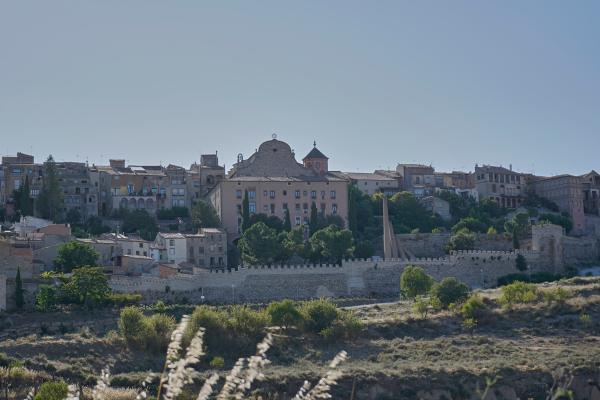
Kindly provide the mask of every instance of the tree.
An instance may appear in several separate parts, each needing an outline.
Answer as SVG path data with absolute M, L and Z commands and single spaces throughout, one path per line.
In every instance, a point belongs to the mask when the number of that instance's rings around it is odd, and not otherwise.
M 252 265 L 271 264 L 278 259 L 281 249 L 277 236 L 277 232 L 262 222 L 258 222 L 244 231 L 242 236 L 238 242 L 238 246 L 241 252 L 242 260 L 247 263 Z
M 562 226 L 567 233 L 571 231 L 573 224 L 572 219 L 568 215 L 546 214 L 541 214 L 539 217 L 540 224 L 546 222 Z
M 473 250 L 475 243 L 475 235 L 466 228 L 463 228 L 451 236 L 449 242 L 446 246 L 446 251 L 467 250 Z
M 57 258 L 54 261 L 55 266 L 59 267 L 62 271 L 67 273 L 72 271 L 74 268 L 85 265 L 92 266 L 96 265 L 100 254 L 91 246 L 85 243 L 74 241 L 72 241 L 59 246 Z
M 521 271 L 525 271 L 527 268 L 527 261 L 525 258 L 522 254 L 518 254 L 515 261 L 516 266 L 517 270 Z
M 284 221 L 283 226 L 283 230 L 287 232 L 290 232 L 292 229 L 290 216 L 289 209 L 286 208 L 285 211 Z
M 149 241 L 154 240 L 158 232 L 158 226 L 154 217 L 149 214 L 146 210 L 136 210 L 130 211 L 126 210 L 122 210 L 123 218 L 123 226 L 122 228 L 125 233 L 137 233 L 145 240 Z
M 406 298 L 413 299 L 420 295 L 426 295 L 431 289 L 434 283 L 433 278 L 426 273 L 422 267 L 408 265 L 403 271 L 400 278 L 400 286 L 401 294 Z
M 293 301 L 289 299 L 270 303 L 267 308 L 267 312 L 269 315 L 273 324 L 283 327 L 286 331 L 291 326 L 299 326 L 303 321 L 302 315 Z
M 449 305 L 453 303 L 455 304 L 467 299 L 469 295 L 469 289 L 467 285 L 452 277 L 446 277 L 432 288 L 432 296 L 438 299 L 443 308 L 448 308 Z
M 372 257 L 374 253 L 374 248 L 372 243 L 368 241 L 360 241 L 356 243 L 354 253 L 354 257 L 362 259 L 367 259 Z
M 39 286 L 37 295 L 36 296 L 36 310 L 43 312 L 48 312 L 53 310 L 58 302 L 57 295 L 58 290 L 55 286 L 51 285 L 44 284 Z
M 356 236 L 358 233 L 357 224 L 358 226 L 358 215 L 357 210 L 358 200 L 360 197 L 360 190 L 353 184 L 348 185 L 348 223 L 350 231 Z
M 429 232 L 437 226 L 443 225 L 443 222 L 439 216 L 430 212 L 416 199 L 414 195 L 408 192 L 401 192 L 393 195 L 388 203 L 389 207 L 390 217 L 396 233 L 408 233 L 415 229 L 419 229 L 420 232 Z
M 36 202 L 37 210 L 41 217 L 49 220 L 56 221 L 60 219 L 60 214 L 62 207 L 63 198 L 58 179 L 56 164 L 51 154 L 44 164 L 44 174 L 42 186 Z
M 63 381 L 49 381 L 43 383 L 40 387 L 37 393 L 33 399 L 36 400 L 62 400 L 68 397 L 68 385 Z
M 288 232 L 283 232 L 279 234 L 278 240 L 282 248 L 281 261 L 285 261 L 295 255 L 302 257 L 306 257 L 306 248 L 304 238 L 304 231 L 302 225 L 294 228 Z
M 281 219 L 274 215 L 269 216 L 263 213 L 255 213 L 250 216 L 250 221 L 248 227 L 250 227 L 258 222 L 262 222 L 270 228 L 274 229 L 277 233 L 283 231 L 283 227 L 284 223 Z
M 15 203 L 15 207 L 20 213 L 23 216 L 33 215 L 32 201 L 30 197 L 30 186 L 29 175 L 26 175 L 24 184 L 20 188 L 15 191 L 14 195 Z
M 312 253 L 314 258 L 320 260 L 335 263 L 341 263 L 343 258 L 352 256 L 354 251 L 352 233 L 346 229 L 341 229 L 335 225 L 331 225 L 326 228 L 320 230 L 316 232 L 310 237 L 309 241 Z
M 20 267 L 18 267 L 17 270 L 15 281 L 15 303 L 17 307 L 17 308 L 21 309 L 23 307 L 24 303 L 24 292 L 22 280 L 21 278 Z
M 413 310 L 416 314 L 420 315 L 421 319 L 425 319 L 427 316 L 429 309 L 430 304 L 429 300 L 421 296 L 417 296 L 417 297 L 413 306 Z
M 81 213 L 77 208 L 73 208 L 69 210 L 68 211 L 66 215 L 66 222 L 72 225 L 72 226 L 80 224 L 82 217 Z
M 472 217 L 468 217 L 462 219 L 456 224 L 452 227 L 452 232 L 455 233 L 465 228 L 472 232 L 477 232 L 484 233 L 488 231 L 488 225 L 484 222 L 478 219 Z
M 243 231 L 247 230 L 250 226 L 250 216 L 249 203 L 248 192 L 249 191 L 245 190 L 242 205 L 242 231 Z
M 90 308 L 96 307 L 106 301 L 110 292 L 107 279 L 101 269 L 97 267 L 84 266 L 73 269 L 71 277 L 63 288 L 68 298 L 74 303 L 84 305 Z
M 307 301 L 300 309 L 304 319 L 304 329 L 309 332 L 316 333 L 320 333 L 331 326 L 335 320 L 339 317 L 340 311 L 334 303 L 326 299 Z
M 193 225 L 197 228 L 215 228 L 220 226 L 220 220 L 218 215 L 216 211 L 213 206 L 209 203 L 203 200 L 199 200 L 192 208 L 191 213 L 192 221 Z
M 311 207 L 310 214 L 309 227 L 309 231 L 311 235 L 315 233 L 319 228 L 319 216 L 316 204 L 315 202 L 312 202 Z

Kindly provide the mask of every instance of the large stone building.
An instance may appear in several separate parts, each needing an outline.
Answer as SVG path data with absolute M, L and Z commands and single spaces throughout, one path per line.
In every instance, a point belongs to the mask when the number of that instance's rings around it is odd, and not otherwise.
M 412 193 L 417 197 L 424 197 L 433 194 L 436 183 L 434 169 L 430 164 L 429 166 L 420 164 L 398 164 L 396 170 L 401 177 L 403 182 L 403 189 Z
M 248 193 L 249 207 L 250 213 L 260 213 L 285 219 L 285 210 L 289 210 L 291 225 L 308 225 L 311 206 L 313 202 L 323 215 L 337 215 L 347 222 L 348 188 L 348 181 L 328 172 L 328 158 L 319 151 L 315 146 L 303 160 L 303 165 L 297 162 L 293 151 L 287 143 L 274 139 L 263 143 L 255 153 L 245 160 L 240 155 L 227 177 L 216 186 L 209 194 L 210 200 L 221 220 L 230 240 L 240 237 L 242 225 L 242 205 L 245 193 Z
M 331 174 L 340 178 L 345 179 L 350 183 L 355 185 L 360 191 L 367 195 L 372 195 L 375 193 L 380 192 L 388 195 L 392 195 L 400 190 L 399 180 L 386 174 L 379 173 L 376 171 L 372 173 L 354 172 L 350 172 L 330 171 Z
M 178 266 L 178 270 L 187 270 L 193 273 L 194 268 L 206 269 L 225 268 L 227 265 L 227 236 L 224 230 L 215 228 L 204 228 L 193 234 L 171 233 L 158 233 L 156 238 L 151 247 L 151 255 L 155 262 L 162 264 L 173 264 Z
M 520 206 L 524 199 L 526 183 L 524 174 L 519 173 L 512 171 L 512 167 L 508 169 L 502 167 L 485 165 L 481 166 L 475 165 L 475 184 L 478 194 L 479 200 L 482 201 L 488 199 L 496 202 L 499 206 L 509 208 L 516 208 Z

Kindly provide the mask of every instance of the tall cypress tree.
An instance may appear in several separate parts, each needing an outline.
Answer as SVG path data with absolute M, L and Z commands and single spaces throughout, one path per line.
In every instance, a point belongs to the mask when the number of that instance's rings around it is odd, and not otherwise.
M 284 231 L 289 232 L 291 231 L 291 221 L 290 216 L 289 209 L 286 208 L 285 213 L 285 215 L 283 227 Z
M 310 235 L 313 235 L 318 229 L 319 222 L 318 219 L 318 212 L 317 207 L 315 202 L 312 202 L 311 207 L 311 211 L 309 223 Z
M 19 190 L 19 206 L 21 215 L 26 216 L 33 214 L 32 206 L 30 196 L 30 184 L 29 177 L 30 176 L 26 175 L 25 182 Z
M 56 164 L 51 154 L 44 164 L 44 174 L 42 187 L 37 202 L 37 211 L 42 218 L 48 219 L 54 221 L 58 220 L 60 216 L 60 212 L 62 205 L 62 195 L 59 184 L 57 173 Z
M 20 270 L 20 267 L 18 267 L 16 276 L 15 281 L 15 301 L 17 308 L 21 309 L 23 307 L 24 303 L 23 287 Z
M 358 232 L 357 227 L 357 202 L 358 188 L 351 184 L 348 189 L 348 218 L 349 228 L 352 233 L 356 237 Z
M 250 214 L 249 205 L 248 192 L 249 191 L 245 190 L 244 197 L 242 205 L 242 231 L 243 231 L 247 230 L 250 226 Z

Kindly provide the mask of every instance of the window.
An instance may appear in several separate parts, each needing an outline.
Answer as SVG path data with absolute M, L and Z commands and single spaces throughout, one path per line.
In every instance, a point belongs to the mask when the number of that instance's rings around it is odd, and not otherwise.
M 128 249 L 127 252 L 128 255 L 131 255 L 132 253 L 131 249 Z
M 305 213 L 307 212 L 308 208 L 308 203 L 303 203 L 303 209 Z
M 172 206 L 175 207 L 185 207 L 185 200 L 183 199 L 173 199 L 172 202 Z
M 264 190 L 263 192 L 263 196 L 266 197 L 267 197 L 268 193 L 267 190 Z
M 181 196 L 185 195 L 185 189 L 183 188 L 172 188 L 172 195 L 177 196 Z
M 275 197 L 275 191 L 270 191 L 269 195 L 271 199 L 274 199 Z
M 270 208 L 271 214 L 275 214 L 275 204 L 270 204 Z
M 21 186 L 21 180 L 19 179 L 15 179 L 14 182 L 14 186 L 15 190 L 18 190 Z
M 30 195 L 33 197 L 38 196 L 40 191 L 39 189 L 31 189 L 30 191 Z
M 263 210 L 265 213 L 268 212 L 269 208 L 270 207 L 266 204 L 264 205 L 263 206 Z
M 175 244 L 175 243 L 174 239 L 170 239 L 169 241 L 169 245 L 172 246 L 176 245 Z
M 301 217 L 297 216 L 295 218 L 295 225 L 298 226 L 301 224 Z
M 283 190 L 283 196 L 287 196 L 287 190 Z
M 330 193 L 330 198 L 332 199 L 336 199 L 336 191 L 334 190 L 333 189 Z
M 321 191 L 321 199 L 325 199 L 326 193 L 325 191 Z
M 143 243 L 139 243 L 139 248 L 143 248 Z
M 253 191 L 249 191 L 248 194 L 249 199 L 255 199 L 256 197 L 256 191 L 252 190 Z
M 326 205 L 325 203 L 321 203 L 320 206 L 321 211 L 324 215 L 326 209 Z
M 335 215 L 337 214 L 337 204 L 332 204 L 332 214 Z
M 256 213 L 256 203 L 254 202 L 249 202 L 249 212 L 252 213 Z
M 282 207 L 283 207 L 284 210 L 287 210 L 288 208 L 288 204 L 287 203 L 283 203 Z
M 199 246 L 198 249 L 198 253 L 200 254 L 204 254 L 205 251 L 203 246 Z
M 129 195 L 130 195 L 134 194 L 135 190 L 135 188 L 133 184 L 128 184 L 127 187 L 127 191 Z
M 114 196 L 118 196 L 119 194 L 119 188 L 112 188 L 111 190 L 111 194 Z
M 311 197 L 312 199 L 316 199 L 317 197 L 317 192 L 313 190 L 312 192 L 311 190 Z
M 242 191 L 240 190 L 236 190 L 236 197 L 237 199 L 241 199 L 242 197 Z
M 297 190 L 295 192 L 295 198 L 298 199 L 300 198 L 300 192 L 301 191 Z
M 175 250 L 174 248 L 170 248 L 169 250 L 169 254 L 174 256 L 175 254 Z
M 305 190 L 303 192 L 303 197 L 306 197 L 308 192 Z
M 136 255 L 139 256 L 140 254 L 139 249 L 137 252 L 136 250 Z
M 299 203 L 296 203 L 295 205 L 295 209 L 296 211 L 300 211 L 301 207 Z

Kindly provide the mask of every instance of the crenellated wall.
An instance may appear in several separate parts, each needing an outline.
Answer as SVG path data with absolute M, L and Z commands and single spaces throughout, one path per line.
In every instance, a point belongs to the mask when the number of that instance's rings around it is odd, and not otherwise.
M 148 276 L 137 277 L 113 276 L 110 282 L 112 288 L 117 291 L 142 293 L 146 301 L 152 302 L 158 299 L 185 299 L 195 302 L 264 302 L 283 298 L 302 299 L 325 297 L 364 296 L 375 296 L 382 297 L 399 295 L 399 277 L 407 265 L 417 265 L 422 267 L 437 280 L 453 276 L 474 288 L 494 286 L 500 276 L 517 272 L 515 260 L 518 254 L 523 254 L 530 265 L 530 271 L 535 272 L 545 270 L 543 257 L 536 251 L 518 251 L 514 252 L 500 251 L 458 251 L 444 257 L 434 258 L 420 258 L 409 261 L 397 259 L 375 260 L 357 260 L 345 261 L 340 265 L 308 265 L 258 266 L 222 272 L 203 271 L 196 275 L 179 275 L 167 278 Z
M 445 247 L 449 242 L 451 235 L 450 233 L 420 233 L 416 234 L 396 234 L 397 244 L 410 254 L 416 257 L 441 257 L 445 255 Z M 487 235 L 489 234 L 476 233 L 475 248 L 484 250 L 509 251 L 513 249 L 512 240 L 501 234 Z

